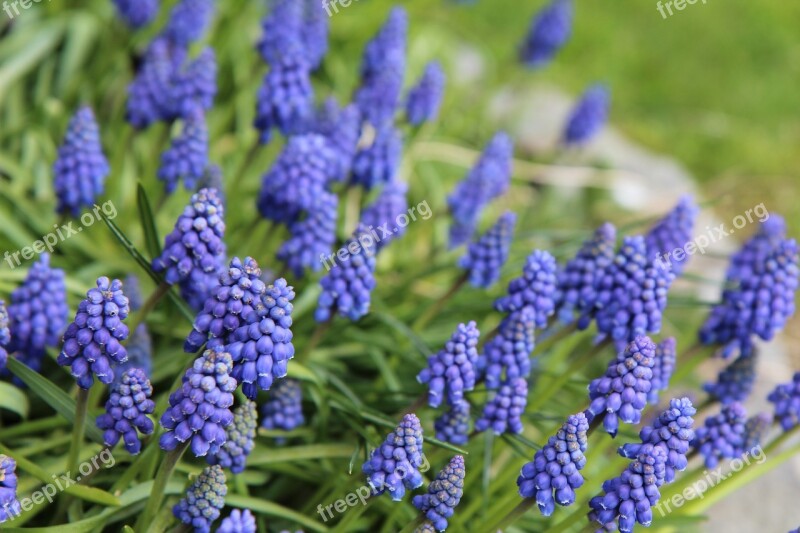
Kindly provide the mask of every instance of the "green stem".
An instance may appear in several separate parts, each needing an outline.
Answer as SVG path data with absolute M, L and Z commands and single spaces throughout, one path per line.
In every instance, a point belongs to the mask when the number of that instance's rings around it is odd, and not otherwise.
M 536 504 L 535 498 L 526 498 L 521 502 L 509 513 L 501 520 L 490 528 L 486 531 L 502 531 L 521 517 Z
M 67 464 L 67 471 L 73 473 L 77 471 L 79 464 L 79 456 L 84 436 L 85 426 L 88 410 L 88 405 L 89 391 L 79 387 L 76 400 L 75 413 L 75 417 L 71 444 Z
M 166 486 L 180 459 L 188 447 L 190 441 L 183 442 L 175 449 L 167 453 L 162 461 L 154 482 L 151 495 L 143 512 L 140 516 L 135 529 L 142 532 L 148 531 L 153 517 L 161 504 L 163 503 Z
M 449 290 L 432 305 L 413 323 L 412 330 L 419 331 L 427 325 L 429 321 L 437 315 L 448 301 L 452 298 L 469 279 L 469 272 L 464 272 L 456 281 Z

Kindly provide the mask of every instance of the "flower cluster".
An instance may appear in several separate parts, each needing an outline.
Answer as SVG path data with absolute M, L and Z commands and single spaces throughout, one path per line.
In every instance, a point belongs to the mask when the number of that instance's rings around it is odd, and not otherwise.
M 255 518 L 249 510 L 240 511 L 239 509 L 234 509 L 228 517 L 223 520 L 217 533 L 256 533 L 256 522 Z
M 144 376 L 150 376 L 153 370 L 152 353 L 152 340 L 148 330 L 146 324 L 140 323 L 130 336 L 126 344 L 126 348 L 128 355 L 127 361 L 119 365 L 115 371 L 115 375 L 114 384 L 120 383 L 126 371 L 133 369 L 138 369 L 144 372 Z
M 455 455 L 450 461 L 437 475 L 435 479 L 430 483 L 426 494 L 414 496 L 412 502 L 415 507 L 420 510 L 438 531 L 444 531 L 448 525 L 447 519 L 452 516 L 463 495 L 465 472 L 465 464 L 463 456 Z
M 16 474 L 16 462 L 10 457 L 0 454 L 0 524 L 14 518 L 22 512 L 17 496 L 18 478 Z
M 421 383 L 429 385 L 428 403 L 432 407 L 438 407 L 445 397 L 451 406 L 462 400 L 465 391 L 473 390 L 476 381 L 475 366 L 478 357 L 477 346 L 480 333 L 474 321 L 467 324 L 460 324 L 442 350 L 428 358 L 428 367 L 424 369 L 418 374 L 417 379 Z
M 660 257 L 673 251 L 682 248 L 688 243 L 692 241 L 693 230 L 699 210 L 691 195 L 683 195 L 673 210 L 655 224 L 645 236 L 645 240 L 649 257 L 655 256 Z M 674 256 L 670 260 L 671 270 L 676 276 L 680 274 L 691 256 L 686 254 L 680 259 Z
M 4 301 L 0 300 L 0 372 L 6 368 L 8 357 L 7 347 L 12 339 L 8 325 L 9 321 L 8 313 Z
M 271 390 L 268 400 L 262 406 L 261 412 L 263 416 L 261 426 L 266 429 L 276 429 L 290 431 L 305 424 L 302 408 L 302 388 L 297 380 L 287 378 L 279 380 Z
M 413 414 L 406 414 L 400 424 L 387 437 L 380 447 L 373 451 L 371 457 L 363 465 L 362 469 L 375 493 L 379 495 L 388 490 L 394 501 L 401 501 L 405 495 L 406 489 L 413 490 L 423 485 L 423 479 L 419 469 L 423 464 L 422 448 L 423 444 L 422 430 L 419 419 Z
M 187 491 L 185 497 L 176 504 L 173 509 L 173 515 L 183 523 L 191 526 L 196 533 L 210 533 L 212 524 L 219 518 L 227 494 L 226 477 L 222 467 L 217 465 L 206 467 Z
M 546 328 L 549 317 L 554 313 L 557 288 L 557 264 L 555 259 L 548 251 L 534 250 L 528 257 L 521 276 L 511 281 L 508 287 L 508 295 L 500 298 L 495 303 L 495 307 L 498 311 L 505 312 L 517 311 L 527 306 L 531 306 L 535 313 L 535 323 L 538 328 Z
M 607 119 L 610 102 L 610 97 L 607 87 L 596 85 L 587 89 L 576 106 L 572 111 L 563 135 L 563 140 L 566 145 L 581 145 L 587 143 L 602 129 Z
M 158 178 L 165 183 L 165 189 L 168 194 L 174 192 L 178 183 L 182 178 L 186 190 L 194 190 L 196 183 L 203 175 L 208 164 L 208 131 L 202 109 L 196 108 L 185 116 L 182 133 L 173 140 L 170 148 L 163 153 L 161 159 L 161 165 L 158 171 Z
M 761 222 L 757 232 L 748 239 L 736 253 L 731 256 L 730 263 L 726 275 L 727 284 L 734 285 L 751 276 L 753 272 L 766 262 L 769 256 L 787 236 L 787 231 L 785 219 L 779 215 L 772 213 Z
M 655 405 L 658 401 L 659 392 L 667 390 L 677 362 L 677 344 L 674 337 L 668 337 L 658 344 L 656 348 L 654 365 L 652 371 L 651 389 L 648 395 L 648 402 Z
M 141 450 L 141 443 L 138 436 L 137 430 L 143 435 L 148 435 L 154 432 L 154 425 L 148 415 L 153 413 L 155 409 L 155 403 L 151 400 L 153 389 L 149 380 L 142 369 L 132 368 L 123 372 L 121 380 L 114 382 L 111 387 L 111 394 L 105 406 L 106 412 L 98 417 L 96 422 L 99 429 L 104 430 L 104 442 L 106 446 L 112 447 L 116 445 L 121 438 L 127 451 L 133 455 L 137 455 Z
M 210 454 L 205 457 L 210 465 L 218 464 L 236 474 L 244 471 L 247 457 L 255 445 L 254 440 L 256 435 L 257 419 L 257 413 L 256 404 L 251 401 L 246 401 L 233 411 L 233 422 L 227 429 L 227 438 L 225 442 L 216 454 Z
M 524 378 L 515 378 L 504 382 L 490 402 L 485 405 L 482 415 L 476 422 L 475 427 L 476 431 L 481 432 L 490 429 L 497 435 L 508 433 L 520 433 L 524 430 L 521 418 L 527 404 L 528 387 L 527 382 Z
M 470 283 L 475 287 L 486 288 L 495 283 L 500 277 L 501 269 L 507 260 L 516 222 L 516 214 L 508 211 L 499 217 L 496 223 L 479 239 L 468 246 L 467 253 L 460 259 L 458 266 L 468 271 Z
M 465 399 L 448 406 L 448 410 L 443 413 L 435 420 L 434 427 L 437 439 L 456 445 L 465 445 L 469 437 L 470 413 L 471 406 L 468 401 Z
M 498 335 L 492 338 L 486 345 L 482 356 L 486 363 L 486 386 L 490 389 L 495 389 L 499 387 L 505 372 L 505 379 L 510 379 L 530 376 L 531 362 L 530 357 L 534 347 L 535 313 L 533 307 L 527 306 L 520 310 L 513 312 L 500 323 Z
M 794 374 L 793 381 L 788 383 L 779 385 L 775 390 L 770 393 L 768 400 L 775 405 L 775 416 L 785 431 L 788 431 L 800 423 L 800 371 Z
M 146 26 L 158 15 L 159 0 L 114 0 L 114 4 L 118 15 L 129 27 L 136 29 Z
M 723 406 L 720 413 L 705 420 L 704 425 L 696 430 L 694 439 L 691 444 L 705 459 L 705 466 L 709 469 L 715 468 L 721 458 L 735 458 L 744 453 L 744 445 L 746 414 L 744 407 L 737 402 Z
M 383 233 L 380 241 L 375 244 L 378 253 L 394 240 L 400 238 L 406 231 L 405 227 L 392 225 L 396 223 L 397 217 L 408 212 L 407 191 L 408 187 L 404 182 L 394 179 L 383 187 L 378 198 L 364 209 L 361 216 L 362 223 L 367 227 L 381 228 L 381 232 L 388 231 L 388 235 Z
M 755 382 L 757 354 L 754 352 L 749 355 L 741 355 L 733 362 L 721 371 L 718 375 L 717 381 L 714 383 L 709 382 L 704 384 L 703 389 L 710 395 L 724 404 L 745 401 L 752 391 Z
M 520 58 L 523 63 L 532 68 L 537 68 L 549 63 L 554 56 L 567 42 L 571 32 L 573 13 L 571 0 L 554 0 L 534 17 L 528 34 L 520 49 Z
M 164 30 L 164 34 L 172 43 L 185 47 L 198 40 L 203 36 L 211 20 L 214 10 L 214 0 L 180 0 L 171 10 L 167 24 Z
M 323 268 L 320 259 L 331 252 L 336 240 L 336 224 L 338 216 L 338 197 L 334 194 L 322 191 L 318 204 L 315 209 L 309 211 L 304 219 L 289 223 L 290 238 L 282 244 L 277 253 L 277 258 L 286 263 L 296 277 L 302 278 L 307 267 L 315 272 Z
M 334 158 L 332 165 L 331 177 L 336 181 L 344 181 L 350 172 L 361 133 L 361 112 L 353 103 L 341 109 L 335 99 L 328 97 L 317 111 L 312 130 L 325 138 L 333 154 Z
M 257 95 L 254 125 L 259 132 L 259 138 L 262 145 L 271 141 L 271 130 L 276 127 L 285 135 L 300 134 L 307 125 L 313 114 L 313 91 L 308 63 L 293 56 L 282 57 L 278 62 L 272 63 L 269 71 L 265 76 Z
M 403 143 L 400 131 L 394 127 L 386 125 L 376 131 L 372 144 L 357 151 L 352 166 L 352 183 L 362 185 L 367 191 L 379 185 L 388 183 L 395 179 L 400 163 L 402 153 Z
M 409 123 L 416 126 L 436 118 L 441 104 L 445 83 L 445 75 L 439 63 L 434 61 L 427 65 L 422 76 L 417 84 L 409 90 L 406 105 L 406 116 Z

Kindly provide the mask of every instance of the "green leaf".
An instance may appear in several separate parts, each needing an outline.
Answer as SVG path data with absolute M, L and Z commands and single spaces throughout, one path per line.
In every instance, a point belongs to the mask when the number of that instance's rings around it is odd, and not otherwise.
M 1 407 L 14 412 L 20 415 L 24 419 L 28 418 L 29 408 L 29 403 L 26 395 L 17 387 L 5 382 L 0 382 L 0 407 Z
M 140 220 L 145 238 L 145 244 L 148 252 L 151 258 L 158 257 L 161 253 L 161 249 L 160 242 L 151 207 L 147 194 L 140 181 L 137 187 L 137 202 Z
M 248 509 L 254 512 L 269 516 L 282 518 L 298 524 L 310 530 L 318 532 L 325 532 L 329 530 L 318 521 L 292 510 L 277 504 L 265 500 L 237 495 L 227 495 L 225 502 L 228 505 L 243 509 Z
M 348 444 L 317 444 L 315 445 L 297 446 L 289 448 L 281 449 L 258 447 L 252 452 L 248 459 L 248 465 L 255 466 L 278 463 L 326 458 L 350 458 L 352 454 L 352 445 Z

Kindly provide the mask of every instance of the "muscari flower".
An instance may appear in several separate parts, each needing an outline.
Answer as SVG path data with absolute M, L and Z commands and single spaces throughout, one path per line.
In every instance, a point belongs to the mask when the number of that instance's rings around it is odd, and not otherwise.
M 537 13 L 533 19 L 527 36 L 520 49 L 520 59 L 526 65 L 533 68 L 537 68 L 549 63 L 554 56 L 568 41 L 571 32 L 573 12 L 571 0 L 555 0 Z
M 616 530 L 615 521 L 620 532 L 627 533 L 632 532 L 637 522 L 647 528 L 653 521 L 652 507 L 656 505 L 660 497 L 658 487 L 665 482 L 665 465 L 668 455 L 660 445 L 644 444 L 635 460 L 630 463 L 620 476 L 604 482 L 603 487 L 604 494 L 591 499 L 589 503 L 590 509 L 589 518 L 609 531 Z
M 214 0 L 180 0 L 170 11 L 169 19 L 163 33 L 166 38 L 177 45 L 186 47 L 203 36 L 210 22 L 214 12 Z
M 745 432 L 743 442 L 743 451 L 750 452 L 759 448 L 764 435 L 769 429 L 773 421 L 773 417 L 766 413 L 760 413 L 747 419 L 745 423 Z
M 597 284 L 597 296 L 595 301 L 597 326 L 599 333 L 598 341 L 609 336 L 615 343 L 620 352 L 627 343 L 643 335 L 660 333 L 662 316 L 667 304 L 667 293 L 674 278 L 673 274 L 658 263 L 647 259 L 644 237 L 639 236 L 625 237 L 622 245 L 613 262 L 605 271 Z
M 226 477 L 222 467 L 216 465 L 205 468 L 186 492 L 186 496 L 173 507 L 173 515 L 183 523 L 191 526 L 196 533 L 210 533 L 212 524 L 219 518 L 227 494 Z
M 483 352 L 486 362 L 486 386 L 490 389 L 497 389 L 503 379 L 511 379 L 521 377 L 525 378 L 530 375 L 531 367 L 531 361 L 530 357 L 535 345 L 535 311 L 531 306 L 525 306 L 521 310 L 513 312 L 503 320 L 499 328 L 498 335 L 492 338 L 486 345 Z
M 262 21 L 262 36 L 257 44 L 257 48 L 263 60 L 270 65 L 280 62 L 284 59 L 299 59 L 310 64 L 310 57 L 306 56 L 307 49 L 303 41 L 303 35 L 302 31 L 304 6 L 302 1 L 294 0 L 275 0 L 270 3 L 270 10 L 268 14 Z
M 31 266 L 23 283 L 12 292 L 8 308 L 11 336 L 10 343 L 6 345 L 7 352 L 14 354 L 22 362 L 35 371 L 39 371 L 47 347 L 60 346 L 62 333 L 66 327 L 69 311 L 67 299 L 64 270 L 50 267 L 50 254 L 42 253 L 38 261 Z
M 259 140 L 263 145 L 271 140 L 271 130 L 276 127 L 285 135 L 294 135 L 302 133 L 308 126 L 313 114 L 313 89 L 311 85 L 309 66 L 304 60 L 286 57 L 277 62 L 272 63 L 257 94 L 255 126 L 259 133 Z
M 361 116 L 358 107 L 352 103 L 341 109 L 334 98 L 328 98 L 316 112 L 312 129 L 314 133 L 324 136 L 333 154 L 333 163 L 332 178 L 336 181 L 344 181 L 350 172 L 356 152 L 361 133 Z
M 680 275 L 689 259 L 690 254 L 684 254 L 682 259 L 666 255 L 676 250 L 682 248 L 692 241 L 693 230 L 699 210 L 691 195 L 683 195 L 673 210 L 655 224 L 645 236 L 647 251 L 650 257 L 655 257 L 671 266 L 671 270 L 676 276 Z
M 319 271 L 322 267 L 321 259 L 328 255 L 334 247 L 336 240 L 336 224 L 338 216 L 338 197 L 334 194 L 323 191 L 320 195 L 319 204 L 313 209 L 308 211 L 304 219 L 289 223 L 290 238 L 282 244 L 276 255 L 278 259 L 286 263 L 296 277 L 300 278 L 304 277 L 304 271 L 308 268 L 315 272 Z
M 476 379 L 474 367 L 478 357 L 477 346 L 480 333 L 475 322 L 471 321 L 467 324 L 460 323 L 442 350 L 428 358 L 428 367 L 422 370 L 417 377 L 418 382 L 429 385 L 428 402 L 431 407 L 438 407 L 444 398 L 452 405 L 464 399 L 464 392 L 472 390 L 475 385 Z
M 18 478 L 16 474 L 16 462 L 10 457 L 0 454 L 0 523 L 12 520 L 21 514 L 22 510 L 17 497 Z
M 83 105 L 70 120 L 64 140 L 58 151 L 58 155 L 53 167 L 55 193 L 58 199 L 57 212 L 61 214 L 70 213 L 74 216 L 78 216 L 83 206 L 92 206 L 98 196 L 103 195 L 105 179 L 111 170 L 102 148 L 99 129 L 91 108 Z
M 651 383 L 651 389 L 648 395 L 648 402 L 655 405 L 658 401 L 658 393 L 668 389 L 669 383 L 676 366 L 677 359 L 676 340 L 672 337 L 668 337 L 658 344 L 656 348 L 654 365 L 652 370 L 653 376 Z
M 427 65 L 423 74 L 417 84 L 409 90 L 406 105 L 406 116 L 409 123 L 416 126 L 428 121 L 434 120 L 438 114 L 443 96 L 445 83 L 445 74 L 438 62 L 432 61 Z
M 491 428 L 496 435 L 500 435 L 504 433 L 520 433 L 524 430 L 521 418 L 527 404 L 528 385 L 524 378 L 515 378 L 503 382 L 492 400 L 487 403 L 480 418 L 476 421 L 475 430 L 481 432 Z
M 499 279 L 502 267 L 507 260 L 516 222 L 516 214 L 508 211 L 499 217 L 496 223 L 478 240 L 470 244 L 465 255 L 460 259 L 458 266 L 468 271 L 470 283 L 475 287 L 486 288 L 492 285 Z
M 739 250 L 731 256 L 730 264 L 726 273 L 726 280 L 727 284 L 734 286 L 742 280 L 750 277 L 754 271 L 764 264 L 769 256 L 787 236 L 787 230 L 784 218 L 776 214 L 772 213 L 760 223 L 758 231 L 745 242 Z
M 704 425 L 695 431 L 695 438 L 691 444 L 705 459 L 705 466 L 709 469 L 715 468 L 721 458 L 733 459 L 744 453 L 744 445 L 746 414 L 744 407 L 739 402 L 723 405 L 720 413 L 705 420 Z
M 601 85 L 595 85 L 588 88 L 570 114 L 563 136 L 563 142 L 568 145 L 582 145 L 591 140 L 602 128 L 606 124 L 610 103 L 610 96 L 607 88 Z
M 118 16 L 130 27 L 136 29 L 146 26 L 157 16 L 159 7 L 159 0 L 113 0 Z
M 304 47 L 305 53 L 312 70 L 317 69 L 320 65 L 326 54 L 328 49 L 329 15 L 325 12 L 325 5 L 316 0 L 304 0 L 304 19 L 300 32 Z
M 172 141 L 170 148 L 162 154 L 160 167 L 158 171 L 158 179 L 164 182 L 166 192 L 169 194 L 175 191 L 179 181 L 182 179 L 186 190 L 194 190 L 196 182 L 201 178 L 208 164 L 208 131 L 202 110 L 197 108 L 184 119 L 182 133 Z
M 207 111 L 212 108 L 217 89 L 216 81 L 217 69 L 216 59 L 213 48 L 207 47 L 193 60 L 187 64 L 185 68 L 177 71 L 173 74 L 170 92 L 170 101 L 168 115 L 161 118 L 172 120 L 179 118 L 191 118 L 197 108 Z
M 400 131 L 389 125 L 380 128 L 376 131 L 373 143 L 369 146 L 358 150 L 353 161 L 352 170 L 352 183 L 361 185 L 369 191 L 377 185 L 390 183 L 396 176 L 401 160 L 403 144 Z
M 320 282 L 322 289 L 315 314 L 315 320 L 320 323 L 329 320 L 335 312 L 355 322 L 368 313 L 371 300 L 371 292 L 375 285 L 375 240 L 363 224 L 359 224 L 353 235 L 343 247 L 351 254 L 345 262 L 336 258 L 326 276 L 322 278 Z
M 422 430 L 419 419 L 413 414 L 406 414 L 395 430 L 388 434 L 384 442 L 372 452 L 371 457 L 362 465 L 362 471 L 366 476 L 374 494 L 379 495 L 388 490 L 394 501 L 401 501 L 405 495 L 406 489 L 413 490 L 423 485 L 423 478 L 419 468 L 424 464 L 423 455 L 423 439 Z
M 800 372 L 797 372 L 789 383 L 781 384 L 768 396 L 768 400 L 775 405 L 775 417 L 780 423 L 784 431 L 788 431 L 800 423 Z
M 8 357 L 8 353 L 6 349 L 12 339 L 8 325 L 9 321 L 8 313 L 4 301 L 0 299 L 0 371 L 5 370 Z
M 127 360 L 127 350 L 121 343 L 127 339 L 129 332 L 128 328 L 122 321 L 128 316 L 129 310 L 128 300 L 123 293 L 121 280 L 110 280 L 106 277 L 99 277 L 96 282 L 96 287 L 89 290 L 84 300 L 80 303 L 73 322 L 67 328 L 64 334 L 62 350 L 57 360 L 59 365 L 71 367 L 71 372 L 80 388 L 87 390 L 92 386 L 95 374 L 101 383 L 108 384 L 112 383 L 115 375 L 112 365 L 123 363 Z
M 286 378 L 278 381 L 270 391 L 269 398 L 262 406 L 261 412 L 263 416 L 261 426 L 266 429 L 276 429 L 286 431 L 290 431 L 305 424 L 302 408 L 302 388 L 297 380 Z
M 143 129 L 158 120 L 172 120 L 175 114 L 173 108 L 173 81 L 176 73 L 180 68 L 186 57 L 186 48 L 176 46 L 164 38 L 156 38 L 150 44 L 147 49 L 134 79 L 128 87 L 128 97 L 126 105 L 126 119 L 134 128 Z
M 149 332 L 145 323 L 140 323 L 133 332 L 126 344 L 126 348 L 128 355 L 128 359 L 123 363 L 118 365 L 112 387 L 121 383 L 125 372 L 131 369 L 141 369 L 147 377 L 152 375 L 153 366 L 152 357 L 152 341 Z M 129 292 L 127 288 L 125 292 Z
M 434 425 L 437 439 L 456 445 L 465 445 L 469 437 L 470 413 L 470 405 L 466 398 L 453 404 L 449 404 L 448 409 L 440 416 L 436 418 Z
M 180 388 L 169 396 L 170 406 L 161 417 L 161 425 L 166 431 L 160 438 L 160 445 L 162 449 L 170 451 L 185 443 L 190 442 L 192 452 L 199 458 L 210 453 L 216 455 L 227 440 L 226 428 L 233 423 L 233 414 L 230 409 L 233 404 L 233 392 L 237 386 L 237 381 L 230 376 L 233 365 L 230 354 L 216 349 L 209 349 L 194 361 L 193 366 L 186 371 Z
M 721 371 L 720 370 L 716 383 L 708 382 L 704 384 L 703 389 L 714 398 L 724 404 L 735 402 L 742 402 L 746 400 L 752 391 L 755 382 L 756 366 L 756 352 L 749 355 L 741 355 L 733 362 Z
M 713 307 L 699 334 L 700 340 L 705 345 L 717 344 L 723 346 L 722 355 L 727 358 L 738 349 L 741 355 L 750 355 L 754 348 L 754 337 L 767 341 L 771 340 L 777 332 L 781 331 L 789 318 L 793 315 L 795 310 L 794 299 L 798 284 L 798 253 L 796 240 L 784 240 L 770 253 L 764 263 L 753 266 L 753 270 L 740 280 L 738 286 L 724 290 L 722 297 L 722 302 Z
M 647 403 L 647 394 L 651 389 L 656 346 L 647 336 L 640 336 L 633 341 L 609 363 L 605 375 L 592 381 L 589 386 L 589 395 L 591 403 L 586 413 L 591 422 L 596 416 L 604 415 L 603 424 L 605 429 L 612 437 L 616 436 L 620 420 L 629 424 L 638 424 L 641 420 L 641 414 Z
M 676 471 L 683 471 L 687 467 L 688 461 L 686 455 L 689 450 L 691 441 L 695 438 L 692 416 L 696 414 L 696 410 L 688 398 L 674 398 L 667 409 L 660 413 L 651 426 L 645 426 L 639 433 L 641 443 L 626 443 L 617 450 L 620 456 L 628 458 L 636 458 L 641 452 L 644 446 L 649 444 L 662 447 L 667 455 L 665 465 L 665 482 L 670 483 L 674 480 Z
M 546 251 L 534 250 L 527 258 L 522 275 L 509 283 L 507 295 L 495 300 L 495 309 L 502 312 L 518 311 L 527 306 L 531 306 L 535 313 L 535 325 L 540 328 L 546 327 L 548 319 L 554 312 L 557 287 L 557 263 L 553 256 Z
M 364 209 L 361 215 L 361 221 L 367 228 L 374 228 L 378 230 L 380 239 L 376 244 L 376 249 L 378 253 L 394 240 L 402 237 L 406 231 L 406 227 L 397 224 L 398 217 L 408 212 L 407 185 L 397 179 L 393 179 L 383 187 L 378 198 Z
M 446 531 L 448 524 L 448 520 L 453 514 L 463 495 L 465 472 L 465 464 L 463 456 L 457 454 L 450 461 L 437 475 L 435 479 L 430 483 L 426 494 L 414 496 L 412 502 L 415 507 L 420 510 L 438 531 Z
M 426 520 L 414 530 L 414 533 L 436 533 L 437 530 L 431 522 Z
M 96 421 L 97 427 L 104 431 L 104 444 L 112 449 L 122 439 L 126 450 L 133 455 L 137 455 L 141 450 L 141 444 L 137 431 L 143 435 L 148 435 L 154 432 L 154 425 L 152 421 L 147 415 L 152 414 L 155 409 L 155 403 L 151 400 L 153 389 L 147 376 L 142 369 L 132 368 L 125 371 L 119 381 L 112 384 L 110 396 L 105 406 L 106 412 L 98 417 Z
M 233 423 L 226 429 L 227 439 L 216 454 L 210 454 L 205 457 L 210 465 L 218 464 L 224 468 L 228 468 L 235 474 L 243 472 L 245 468 L 247 458 L 254 447 L 257 423 L 257 413 L 256 404 L 251 401 L 246 401 L 233 411 Z
M 240 511 L 239 509 L 234 509 L 228 517 L 223 520 L 217 533 L 256 533 L 256 522 L 255 518 L 249 510 Z
M 524 498 L 535 498 L 540 511 L 545 516 L 551 516 L 557 503 L 562 506 L 572 505 L 575 501 L 575 491 L 583 485 L 584 479 L 579 471 L 586 465 L 587 433 L 590 425 L 583 412 L 574 415 L 570 415 L 557 433 L 550 437 L 546 445 L 535 453 L 533 460 L 524 465 L 517 480 L 520 495 Z
M 558 317 L 561 322 L 567 324 L 572 323 L 578 317 L 577 326 L 580 330 L 588 327 L 596 312 L 596 301 L 598 294 L 597 286 L 606 270 L 614 260 L 616 244 L 616 229 L 611 223 L 605 223 L 596 230 L 591 238 L 585 241 L 575 257 L 568 262 L 557 274 L 558 284 L 558 296 L 557 300 L 559 305 Z

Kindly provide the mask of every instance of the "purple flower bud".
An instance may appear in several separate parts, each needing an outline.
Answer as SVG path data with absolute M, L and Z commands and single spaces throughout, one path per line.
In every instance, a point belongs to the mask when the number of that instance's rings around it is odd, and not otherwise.
M 527 36 L 520 49 L 520 59 L 523 63 L 532 68 L 539 68 L 549 63 L 554 56 L 566 43 L 570 36 L 572 24 L 573 12 L 571 0 L 554 0 L 537 13 L 532 22 Z
M 658 393 L 668 389 L 670 380 L 675 369 L 677 359 L 676 340 L 672 337 L 668 337 L 658 344 L 656 348 L 654 365 L 652 370 L 653 376 L 651 383 L 651 389 L 648 395 L 648 403 L 655 404 L 658 402 Z
M 680 275 L 689 259 L 690 254 L 684 254 L 682 260 L 670 255 L 673 251 L 684 248 L 688 243 L 693 242 L 693 230 L 699 210 L 691 195 L 683 195 L 674 209 L 652 227 L 645 237 L 646 244 L 649 257 L 669 257 L 666 261 L 671 266 L 671 270 L 676 276 Z
M 22 510 L 17 497 L 18 478 L 16 474 L 16 462 L 10 457 L 0 454 L 0 523 L 12 520 L 21 514 Z
M 499 328 L 499 333 L 488 342 L 484 348 L 484 355 L 486 367 L 486 384 L 488 389 L 495 389 L 499 387 L 501 381 L 521 377 L 526 378 L 530 375 L 531 367 L 531 354 L 534 348 L 535 313 L 533 307 L 527 306 L 518 311 L 513 312 L 504 319 Z
M 445 74 L 438 62 L 432 61 L 426 65 L 425 71 L 417 84 L 409 90 L 406 105 L 406 114 L 408 122 L 415 126 L 433 120 L 437 117 L 443 96 L 445 84 Z
M 610 95 L 608 89 L 601 85 L 594 85 L 588 88 L 572 111 L 567 123 L 563 137 L 563 142 L 568 145 L 583 145 L 590 141 L 602 128 L 606 123 L 610 105 Z
M 180 0 L 172 9 L 164 33 L 167 39 L 176 44 L 185 47 L 198 40 L 203 36 L 210 22 L 214 12 L 214 2 L 210 0 Z
M 217 533 L 256 533 L 256 522 L 255 518 L 249 510 L 240 511 L 239 509 L 234 509 L 229 516 L 223 520 Z
M 302 408 L 302 388 L 297 380 L 286 378 L 278 381 L 271 389 L 268 400 L 262 406 L 261 412 L 263 416 L 261 426 L 266 429 L 277 429 L 287 431 L 293 430 L 305 424 Z
M 437 439 L 456 445 L 465 445 L 469 439 L 470 411 L 471 407 L 467 400 L 462 400 L 448 406 L 448 410 L 436 419 L 434 425 Z
M 196 533 L 210 533 L 212 524 L 219 518 L 227 494 L 226 477 L 222 468 L 218 465 L 206 467 L 186 492 L 186 496 L 173 507 L 173 515 L 183 523 L 191 526 Z
M 154 412 L 155 404 L 151 399 L 153 390 L 149 380 L 143 370 L 136 368 L 132 368 L 125 371 L 119 381 L 115 381 L 111 386 L 111 394 L 105 406 L 106 412 L 98 417 L 96 421 L 97 427 L 104 431 L 104 441 L 105 445 L 113 448 L 121 438 L 127 451 L 133 455 L 137 455 L 141 449 L 141 444 L 136 430 L 143 435 L 153 434 L 154 424 L 148 416 Z
M 722 406 L 720 414 L 706 418 L 703 427 L 698 428 L 695 433 L 695 438 L 690 445 L 695 448 L 705 457 L 705 466 L 710 469 L 716 468 L 721 458 L 734 459 L 745 453 L 744 445 L 746 414 L 744 407 L 737 402 Z
M 205 457 L 209 465 L 218 464 L 224 468 L 230 469 L 235 475 L 244 471 L 247 457 L 255 446 L 254 440 L 256 435 L 257 419 L 257 413 L 256 404 L 251 401 L 246 401 L 233 411 L 233 423 L 226 429 L 227 437 L 225 442 L 216 454 L 210 454 Z
M 486 404 L 482 414 L 475 424 L 476 431 L 481 432 L 490 429 L 497 435 L 508 433 L 520 433 L 524 430 L 521 418 L 527 404 L 528 385 L 524 378 L 514 378 L 503 382 L 493 399 Z
M 188 190 L 194 190 L 196 182 L 202 177 L 208 164 L 208 132 L 202 109 L 196 108 L 184 120 L 182 134 L 174 139 L 169 149 L 164 152 L 161 157 L 161 165 L 158 172 L 158 178 L 165 183 L 165 191 L 169 194 L 175 191 L 179 181 L 183 179 L 184 187 Z
M 442 350 L 428 358 L 428 367 L 422 370 L 417 377 L 418 382 L 429 385 L 429 406 L 438 407 L 444 398 L 452 405 L 462 400 L 464 392 L 472 390 L 476 383 L 475 366 L 478 355 L 477 346 L 480 333 L 475 322 L 471 321 L 467 324 L 459 324 L 455 331 Z
M 460 455 L 455 455 L 444 469 L 439 472 L 434 480 L 430 483 L 426 494 L 414 496 L 412 500 L 413 505 L 422 512 L 438 531 L 444 531 L 448 525 L 448 520 L 453 514 L 463 495 L 465 472 L 465 465 L 464 458 Z
M 407 216 L 408 210 L 408 203 L 406 195 L 408 186 L 395 178 L 385 185 L 377 199 L 363 210 L 360 221 L 368 228 L 375 228 L 380 239 L 376 245 L 378 253 L 392 241 L 401 237 L 406 233 L 406 227 L 398 224 L 398 217 Z
M 365 189 L 370 190 L 378 185 L 389 183 L 396 178 L 402 154 L 403 143 L 400 131 L 390 125 L 386 125 L 376 130 L 372 145 L 358 150 L 353 161 L 352 176 L 352 183 L 362 185 Z
M 323 191 L 320 195 L 319 205 L 315 208 L 309 211 L 304 219 L 289 223 L 290 238 L 282 244 L 277 253 L 277 258 L 286 263 L 296 277 L 302 278 L 307 268 L 315 272 L 319 271 L 323 265 L 321 259 L 330 254 L 336 242 L 336 224 L 338 216 L 338 197 L 334 194 Z
M 159 7 L 159 0 L 114 0 L 114 4 L 119 18 L 130 27 L 136 29 L 146 26 L 157 16 Z
M 704 384 L 703 389 L 710 395 L 724 404 L 745 401 L 752 391 L 755 382 L 757 353 L 753 351 L 750 355 L 741 355 L 733 362 L 721 371 L 715 383 L 708 382 Z
M 272 128 L 278 128 L 285 136 L 301 134 L 307 127 L 313 115 L 313 90 L 310 78 L 310 66 L 303 58 L 285 57 L 278 62 L 272 63 L 257 94 L 255 126 L 258 130 L 260 142 L 264 145 L 270 141 Z
M 775 405 L 775 417 L 780 423 L 784 431 L 788 431 L 800 423 L 800 372 L 797 372 L 789 383 L 778 385 L 774 391 L 768 396 L 768 400 Z
M 500 298 L 495 303 L 495 307 L 498 311 L 507 312 L 517 311 L 527 306 L 532 307 L 535 313 L 535 323 L 537 327 L 543 328 L 547 327 L 548 318 L 554 313 L 557 284 L 556 274 L 558 265 L 552 255 L 545 251 L 535 250 L 528 257 L 521 276 L 511 281 L 508 287 L 508 295 Z
M 413 490 L 423 485 L 423 479 L 419 469 L 424 463 L 423 456 L 423 442 L 422 429 L 418 418 L 413 414 L 406 414 L 395 430 L 388 434 L 386 439 L 379 448 L 373 451 L 370 457 L 364 464 L 362 469 L 374 494 L 379 495 L 388 490 L 394 501 L 401 501 L 405 495 L 406 489 Z
M 516 215 L 512 212 L 508 211 L 499 217 L 496 223 L 479 239 L 469 245 L 467 252 L 459 261 L 458 266 L 468 271 L 470 282 L 474 287 L 486 288 L 492 285 L 500 278 L 501 270 L 507 260 L 516 222 Z

